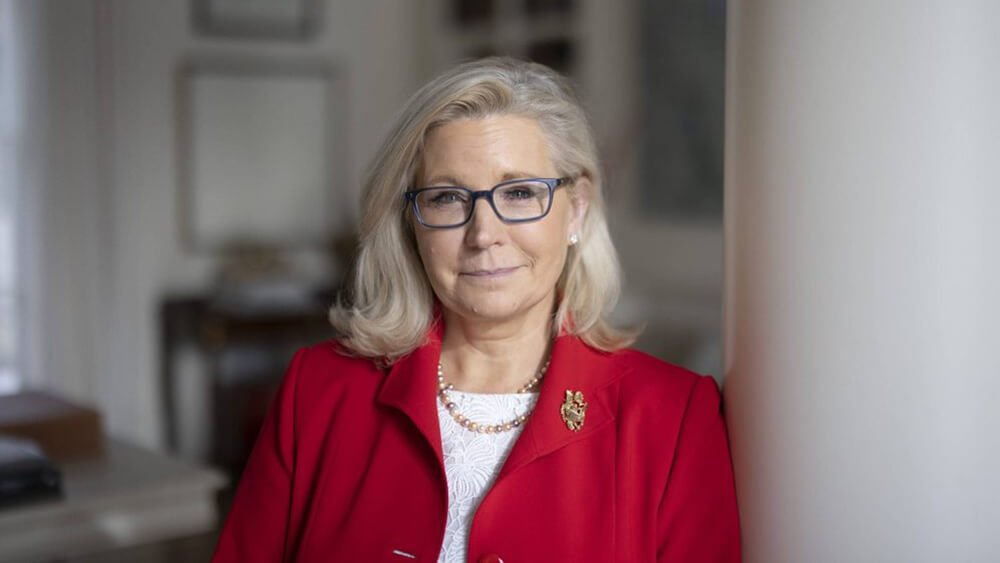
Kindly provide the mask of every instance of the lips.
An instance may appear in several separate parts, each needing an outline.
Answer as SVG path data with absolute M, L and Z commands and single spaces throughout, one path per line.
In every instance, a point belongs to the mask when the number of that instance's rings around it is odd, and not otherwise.
M 506 275 L 512 273 L 520 267 L 510 267 L 508 268 L 485 269 L 471 270 L 472 271 L 461 272 L 461 275 L 480 278 L 496 277 Z

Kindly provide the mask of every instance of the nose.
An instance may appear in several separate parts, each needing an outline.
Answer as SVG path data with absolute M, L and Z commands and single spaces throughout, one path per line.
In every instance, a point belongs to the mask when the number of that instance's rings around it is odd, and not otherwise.
M 466 226 L 466 244 L 476 248 L 487 248 L 499 242 L 503 234 L 504 225 L 491 206 L 485 198 L 480 198 L 473 202 L 473 209 L 472 216 Z

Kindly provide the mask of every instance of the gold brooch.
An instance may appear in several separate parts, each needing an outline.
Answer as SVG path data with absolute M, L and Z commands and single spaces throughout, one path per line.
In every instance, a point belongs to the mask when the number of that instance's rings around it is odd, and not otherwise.
M 583 393 L 579 391 L 574 392 L 570 390 L 566 390 L 565 400 L 561 407 L 561 413 L 562 419 L 566 424 L 568 429 L 574 431 L 578 431 L 583 427 L 587 405 L 584 399 Z

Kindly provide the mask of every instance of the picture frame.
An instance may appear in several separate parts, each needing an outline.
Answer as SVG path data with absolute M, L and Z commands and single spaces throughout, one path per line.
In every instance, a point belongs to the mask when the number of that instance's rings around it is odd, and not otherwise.
M 188 251 L 216 253 L 248 247 L 280 250 L 329 248 L 346 227 L 353 198 L 341 195 L 345 144 L 343 134 L 347 100 L 340 73 L 324 61 L 269 62 L 202 58 L 183 62 L 178 68 L 176 84 L 177 114 L 176 147 L 178 158 L 178 217 L 182 243 Z
M 639 7 L 641 16 L 640 33 L 641 118 L 644 125 L 641 132 L 640 175 L 640 209 L 645 216 L 661 220 L 718 223 L 722 218 L 723 198 L 726 0 L 707 0 L 695 3 L 674 3 L 655 0 L 641 0 Z
M 316 32 L 320 15 L 320 4 L 315 0 L 191 0 L 192 23 L 195 30 L 202 35 L 233 38 L 305 40 L 313 36 Z

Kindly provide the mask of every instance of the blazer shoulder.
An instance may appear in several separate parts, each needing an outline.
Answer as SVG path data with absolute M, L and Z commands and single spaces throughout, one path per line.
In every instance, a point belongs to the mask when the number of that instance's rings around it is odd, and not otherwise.
M 370 391 L 376 387 L 381 379 L 381 371 L 372 359 L 351 355 L 335 338 L 300 348 L 296 353 L 292 361 L 288 377 L 295 377 L 300 396 L 315 396 L 335 390 L 344 391 Z
M 659 480 L 666 483 L 683 427 L 699 436 L 706 425 L 704 421 L 720 412 L 720 394 L 713 378 L 634 350 L 626 350 L 616 354 L 622 374 L 618 388 L 617 413 L 625 440 L 633 440 L 644 453 L 646 461 L 654 466 Z M 627 429 L 643 429 L 638 431 Z
M 374 370 L 374 361 L 370 358 L 354 355 L 337 339 L 332 338 L 300 348 L 297 353 L 307 355 L 311 361 L 320 363 L 324 365 L 335 365 L 357 369 L 364 369 L 370 365 Z
M 694 396 L 718 394 L 718 386 L 711 376 L 701 374 L 634 349 L 627 349 L 613 354 L 622 373 L 620 392 L 623 399 L 634 404 L 643 404 L 650 408 L 664 412 L 685 413 L 691 400 L 702 400 Z M 704 392 L 695 393 L 700 390 Z
M 614 357 L 625 377 L 640 385 L 649 385 L 665 387 L 681 387 L 690 388 L 701 378 L 711 378 L 675 364 L 665 361 L 643 352 L 630 348 L 615 353 Z

